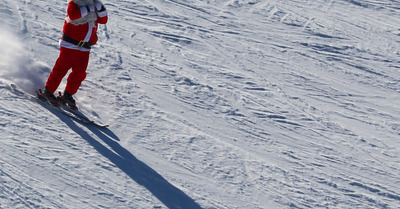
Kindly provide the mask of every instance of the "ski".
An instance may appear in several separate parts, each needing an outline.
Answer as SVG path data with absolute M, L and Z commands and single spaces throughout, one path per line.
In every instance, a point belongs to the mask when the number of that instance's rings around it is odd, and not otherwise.
M 46 99 L 40 98 L 39 97 L 40 92 L 36 91 L 37 95 L 34 95 L 23 90 L 19 88 L 14 84 L 10 84 L 11 89 L 27 97 L 32 100 L 40 103 L 45 105 L 53 110 L 60 112 L 65 115 L 68 116 L 74 120 L 83 124 L 92 125 L 96 126 L 100 128 L 107 128 L 109 125 L 102 124 L 90 119 L 81 112 L 76 109 L 71 109 L 69 106 L 62 104 L 55 106 L 47 101 Z
M 76 117 L 80 118 L 82 122 L 88 124 L 92 124 L 99 127 L 104 128 L 106 128 L 110 125 L 106 125 L 98 123 L 93 120 L 90 119 L 82 113 L 76 109 L 73 109 L 67 105 L 63 104 L 59 104 L 59 108 L 60 108 L 64 111 L 66 111 L 75 116 Z

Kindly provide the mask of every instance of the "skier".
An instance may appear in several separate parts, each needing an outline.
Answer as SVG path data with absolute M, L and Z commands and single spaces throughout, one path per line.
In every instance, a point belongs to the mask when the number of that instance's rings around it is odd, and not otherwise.
M 82 82 L 86 77 L 86 70 L 88 65 L 90 50 L 92 45 L 96 44 L 98 38 L 96 32 L 97 32 L 98 24 L 106 24 L 108 20 L 107 12 L 101 0 L 68 0 L 67 16 L 66 16 L 63 28 L 63 35 L 59 42 L 60 48 L 60 54 L 47 80 L 43 94 L 43 95 L 49 102 L 55 106 L 57 106 L 59 100 L 74 109 L 76 109 L 76 104 L 74 98 L 72 97 L 78 90 Z M 63 94 L 58 101 L 54 94 L 54 93 L 67 73 L 71 68 L 72 71 L 68 77 L 66 86 Z

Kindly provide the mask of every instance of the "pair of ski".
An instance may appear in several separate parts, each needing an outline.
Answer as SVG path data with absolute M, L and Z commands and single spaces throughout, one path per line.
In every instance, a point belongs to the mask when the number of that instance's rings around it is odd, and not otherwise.
M 82 113 L 75 108 L 72 108 L 67 105 L 60 103 L 56 106 L 52 104 L 47 100 L 41 96 L 41 91 L 36 91 L 37 95 L 34 95 L 23 90 L 19 88 L 14 84 L 11 84 L 11 89 L 33 100 L 41 103 L 52 109 L 60 112 L 67 116 L 68 116 L 74 120 L 83 124 L 89 124 L 96 126 L 100 128 L 106 128 L 109 126 L 107 125 L 101 124 L 90 119 Z

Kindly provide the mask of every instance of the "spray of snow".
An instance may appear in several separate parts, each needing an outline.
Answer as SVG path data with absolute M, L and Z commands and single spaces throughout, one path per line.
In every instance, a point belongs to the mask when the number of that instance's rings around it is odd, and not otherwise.
M 1 78 L 6 80 L 7 82 L 16 84 L 21 88 L 32 93 L 34 89 L 43 87 L 45 81 L 50 71 L 50 69 L 45 63 L 37 61 L 31 58 L 28 53 L 25 49 L 22 41 L 18 39 L 18 36 L 8 31 L 7 29 L 1 28 L 0 31 L 0 50 L 0 74 Z

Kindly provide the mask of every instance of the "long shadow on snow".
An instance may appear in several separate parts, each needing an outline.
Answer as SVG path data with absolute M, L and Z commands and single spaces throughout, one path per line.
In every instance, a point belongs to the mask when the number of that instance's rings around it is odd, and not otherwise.
M 81 128 L 75 124 L 75 122 L 67 116 L 48 109 L 52 112 L 62 121 L 91 145 L 101 154 L 112 162 L 132 179 L 139 184 L 143 186 L 147 189 L 167 207 L 173 209 L 202 209 L 196 202 L 183 192 L 170 183 L 154 170 L 150 167 L 138 159 L 118 143 L 108 136 L 117 136 L 109 130 L 104 130 L 104 134 L 99 128 L 92 126 L 86 126 L 92 132 L 111 148 L 112 150 L 109 149 L 103 145 Z

